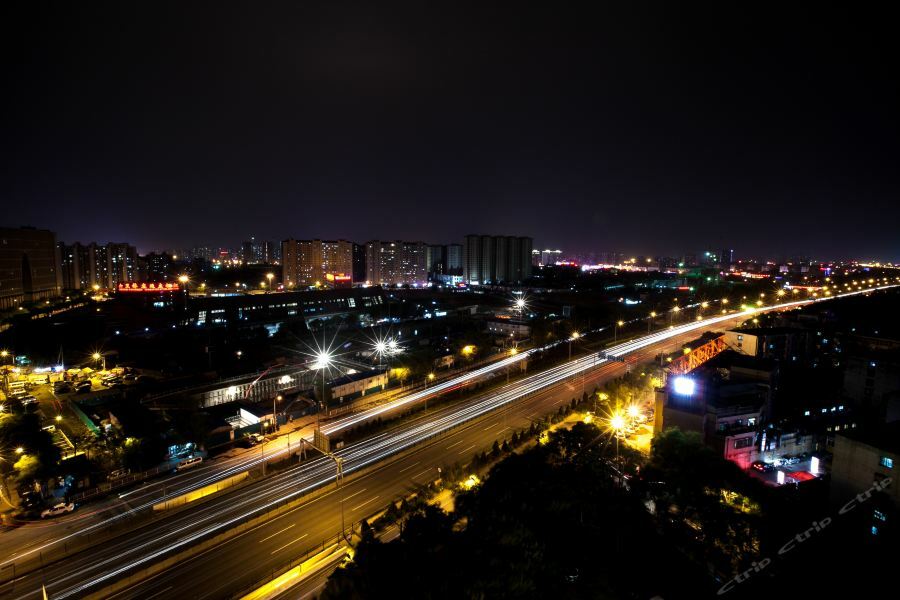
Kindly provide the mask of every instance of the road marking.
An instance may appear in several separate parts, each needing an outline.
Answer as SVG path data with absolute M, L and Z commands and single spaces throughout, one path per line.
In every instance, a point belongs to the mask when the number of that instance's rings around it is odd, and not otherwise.
M 363 488 L 363 489 L 356 492 L 344 498 L 345 501 L 361 493 L 366 491 L 367 488 Z
M 354 511 L 379 498 L 381 496 L 376 496 L 372 498 L 361 504 L 357 506 L 352 508 L 351 511 Z
M 505 427 L 497 432 L 497 433 L 501 433 L 506 430 L 511 428 L 508 426 Z
M 173 586 L 170 586 L 153 594 L 149 596 L 147 596 L 147 600 L 149 600 L 152 598 L 159 596 L 173 588 Z
M 266 541 L 293 527 L 296 524 L 292 524 L 287 527 L 260 540 L 259 543 L 265 542 Z
M 475 446 L 474 444 L 459 452 L 460 455 L 476 447 Z
M 430 469 L 426 469 L 417 474 L 412 476 L 411 479 L 413 479 L 413 480 L 419 476 L 426 473 L 430 471 L 432 469 L 428 468 Z
M 401 473 L 421 463 L 418 461 L 400 470 L 399 473 Z
M 461 440 L 459 441 L 454 443 L 446 448 L 447 450 L 451 449 L 455 446 L 464 442 Z
M 303 535 L 271 552 L 270 555 L 272 555 L 305 538 L 309 534 L 303 534 Z
M 486 431 L 490 429 L 499 425 L 501 423 L 497 422 L 499 423 L 494 423 L 494 424 L 487 427 L 483 428 L 483 431 Z

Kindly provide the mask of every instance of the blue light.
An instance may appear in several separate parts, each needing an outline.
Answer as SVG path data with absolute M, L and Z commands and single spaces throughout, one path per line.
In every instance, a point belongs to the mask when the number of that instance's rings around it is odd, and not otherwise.
M 695 391 L 695 381 L 689 378 L 680 376 L 673 379 L 673 388 L 676 394 L 687 396 L 693 395 Z

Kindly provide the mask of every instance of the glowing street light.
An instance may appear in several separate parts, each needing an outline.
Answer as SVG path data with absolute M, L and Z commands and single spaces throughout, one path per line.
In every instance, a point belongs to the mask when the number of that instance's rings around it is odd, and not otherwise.
M 333 355 L 326 351 L 321 351 L 316 353 L 315 357 L 316 359 L 313 365 L 313 368 L 318 369 L 325 369 L 331 366 L 333 359 Z
M 616 458 L 617 480 L 618 482 L 618 470 L 620 469 L 619 450 L 619 438 L 622 437 L 626 426 L 625 418 L 617 411 L 609 418 L 608 426 L 609 430 L 613 433 L 616 440 Z
M 580 336 L 581 337 L 579 333 L 577 331 L 572 333 L 569 339 L 569 347 L 568 360 L 571 361 L 571 356 L 572 342 L 578 340 Z

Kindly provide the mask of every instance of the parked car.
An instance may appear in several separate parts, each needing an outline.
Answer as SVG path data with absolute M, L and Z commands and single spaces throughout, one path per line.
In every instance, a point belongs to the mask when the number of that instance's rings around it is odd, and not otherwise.
M 85 380 L 75 383 L 75 392 L 78 393 L 90 392 L 92 388 L 92 384 L 90 380 Z
M 69 513 L 74 511 L 76 507 L 74 503 L 59 503 L 43 510 L 40 515 L 42 519 L 55 517 L 64 514 Z
M 751 468 L 760 472 L 770 472 L 775 468 L 772 464 L 757 460 L 751 464 Z
M 130 469 L 118 469 L 111 472 L 108 476 L 108 480 L 112 481 L 115 480 L 120 479 L 130 474 Z
M 66 381 L 59 381 L 54 383 L 54 393 L 67 393 L 72 391 L 72 387 L 70 383 Z
M 184 459 L 178 462 L 176 467 L 176 471 L 181 471 L 197 466 L 202 462 L 203 458 L 199 456 L 195 456 L 190 458 Z

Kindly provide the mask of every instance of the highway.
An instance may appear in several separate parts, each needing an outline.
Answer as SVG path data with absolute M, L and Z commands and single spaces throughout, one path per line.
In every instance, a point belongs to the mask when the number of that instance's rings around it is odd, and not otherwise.
M 519 428 L 581 393 L 581 372 L 587 371 L 585 385 L 590 390 L 597 382 L 619 375 L 627 366 L 591 355 L 542 371 L 463 403 L 421 415 L 403 425 L 340 450 L 348 478 L 342 490 L 346 523 L 353 522 L 383 506 L 413 485 L 437 476 L 436 467 L 468 459 L 472 454 L 509 435 L 508 428 Z M 222 493 L 190 509 L 156 518 L 152 523 L 125 534 L 0 587 L 3 597 L 26 598 L 40 596 L 40 583 L 45 583 L 52 598 L 78 597 L 147 565 L 323 486 L 333 478 L 334 466 L 328 459 L 317 458 L 249 486 Z M 340 530 L 340 497 L 333 489 L 225 543 L 126 591 L 121 597 L 219 597 L 248 586 L 296 556 L 328 539 Z M 667 329 L 608 349 L 612 357 L 626 357 L 632 362 L 647 360 L 666 347 L 694 338 L 701 329 L 732 326 L 758 311 L 792 308 L 811 301 L 798 301 L 761 309 L 724 315 Z M 374 465 L 356 478 L 349 475 Z M 166 582 L 172 582 L 172 594 L 166 594 Z M 208 474 L 192 474 L 202 481 Z M 400 453 L 416 445 L 414 451 Z

